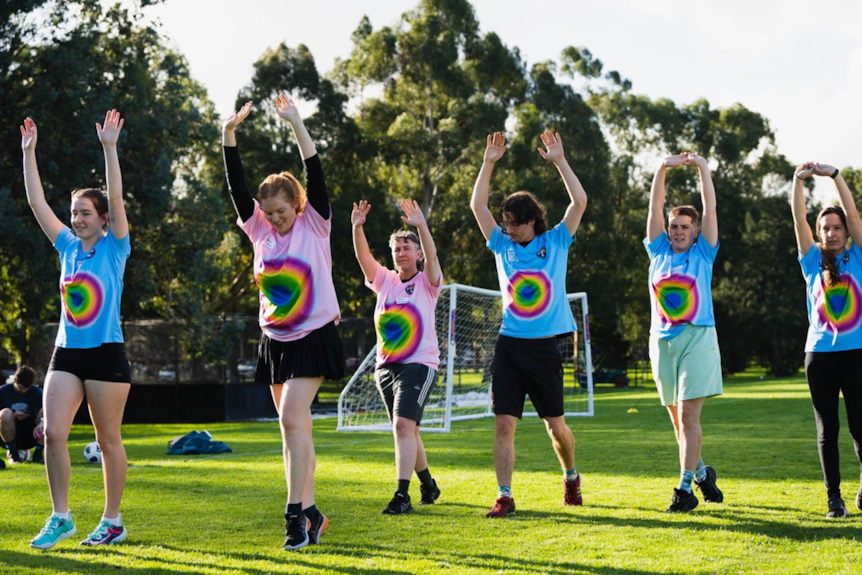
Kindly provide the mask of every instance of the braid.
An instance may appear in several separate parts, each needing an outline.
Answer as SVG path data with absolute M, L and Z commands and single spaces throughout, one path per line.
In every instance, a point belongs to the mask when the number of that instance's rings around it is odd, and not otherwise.
M 832 287 L 838 285 L 840 282 L 840 275 L 835 254 L 834 254 L 821 245 L 820 247 L 822 254 L 822 264 L 824 284 L 828 287 Z

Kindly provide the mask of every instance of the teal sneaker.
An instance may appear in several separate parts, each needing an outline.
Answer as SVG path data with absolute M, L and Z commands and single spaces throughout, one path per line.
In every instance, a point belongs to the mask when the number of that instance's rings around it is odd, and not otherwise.
M 53 513 L 46 521 L 45 525 L 40 532 L 30 543 L 31 548 L 45 550 L 53 548 L 58 542 L 68 538 L 76 534 L 77 530 L 72 519 L 63 519 Z
M 107 520 L 102 520 L 88 538 L 80 542 L 80 545 L 86 546 L 107 545 L 121 542 L 125 540 L 127 536 L 127 531 L 124 526 L 113 526 Z

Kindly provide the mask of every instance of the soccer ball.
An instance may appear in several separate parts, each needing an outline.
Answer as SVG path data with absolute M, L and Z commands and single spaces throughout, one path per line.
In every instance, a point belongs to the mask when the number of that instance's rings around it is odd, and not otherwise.
M 21 461 L 26 462 L 32 461 L 32 451 L 29 449 L 19 449 L 18 454 Z M 6 455 L 7 453 L 7 460 L 12 461 L 12 456 L 11 451 L 7 450 Z
M 83 453 L 86 460 L 91 463 L 102 463 L 102 454 L 98 443 L 94 441 L 88 444 L 84 449 Z

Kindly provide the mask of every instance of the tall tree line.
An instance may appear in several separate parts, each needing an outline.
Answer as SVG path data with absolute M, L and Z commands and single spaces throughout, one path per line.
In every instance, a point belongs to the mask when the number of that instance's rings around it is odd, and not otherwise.
M 301 171 L 301 160 L 286 126 L 273 115 L 271 101 L 282 91 L 317 105 L 307 123 L 323 159 L 333 207 L 333 273 L 344 316 L 371 316 L 374 296 L 365 287 L 350 244 L 349 213 L 353 202 L 364 198 L 375 206 L 375 218 L 366 226 L 373 253 L 388 260 L 388 234 L 401 225 L 396 204 L 404 196 L 420 202 L 432 228 L 447 281 L 497 288 L 494 264 L 468 207 L 487 133 L 506 129 L 511 146 L 496 172 L 490 205 L 519 189 L 531 190 L 545 203 L 552 224 L 560 220 L 568 200 L 557 174 L 535 153 L 543 129 L 560 132 L 570 161 L 589 195 L 589 206 L 570 257 L 568 289 L 588 292 L 593 343 L 610 364 L 623 365 L 629 356 L 645 347 L 649 322 L 646 255 L 642 245 L 653 166 L 663 155 L 692 149 L 710 159 L 717 191 L 721 248 L 715 268 L 714 301 L 725 370 L 734 372 L 755 360 L 782 375 L 800 367 L 806 327 L 804 294 L 787 198 L 793 167 L 778 150 L 767 118 L 739 104 L 719 110 L 703 99 L 687 105 L 640 96 L 618 71 L 610 71 L 585 47 L 567 46 L 556 60 L 526 65 L 516 47 L 506 46 L 494 32 L 483 32 L 467 0 L 422 0 L 393 24 L 376 28 L 364 17 L 352 35 L 353 50 L 324 77 L 307 47 L 281 44 L 262 53 L 235 104 L 255 100 L 255 112 L 237 133 L 251 187 L 276 170 Z M 65 221 L 72 188 L 104 185 L 93 125 L 108 107 L 120 109 L 128 122 L 119 147 L 133 243 L 122 307 L 125 318 L 173 317 L 199 327 L 185 343 L 188 353 L 218 356 L 224 348 L 208 344 L 207 317 L 224 314 L 257 314 L 257 293 L 251 272 L 252 250 L 236 226 L 226 190 L 219 141 L 219 119 L 203 87 L 192 78 L 184 58 L 169 48 L 156 27 L 144 23 L 140 9 L 103 8 L 99 1 L 12 0 L 0 9 L 0 109 L 9 127 L 31 115 L 40 126 L 39 163 L 48 199 Z M 32 327 L 58 318 L 57 259 L 32 218 L 24 195 L 17 130 L 5 129 L 0 137 L 0 345 L 25 356 Z M 699 204 L 696 175 L 681 170 L 668 173 L 668 201 Z M 855 194 L 862 190 L 862 172 L 848 168 L 843 171 Z

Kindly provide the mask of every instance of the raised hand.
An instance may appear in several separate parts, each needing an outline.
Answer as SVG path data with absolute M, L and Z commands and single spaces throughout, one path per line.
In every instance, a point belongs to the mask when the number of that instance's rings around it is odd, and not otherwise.
M 248 101 L 237 111 L 231 114 L 223 123 L 223 129 L 232 131 L 247 118 L 253 106 L 253 101 Z
M 27 117 L 23 126 L 20 126 L 22 137 L 22 150 L 27 151 L 34 150 L 37 142 L 37 128 L 35 122 L 29 117 Z
M 120 113 L 115 110 L 107 111 L 103 126 L 96 122 L 96 128 L 98 137 L 103 145 L 116 145 L 122 128 L 125 121 L 120 117 Z
M 703 168 L 707 167 L 707 163 L 705 158 L 693 152 L 687 152 L 681 155 L 687 157 L 685 162 L 687 165 L 694 166 L 699 168 Z
M 283 94 L 280 94 L 275 101 L 275 107 L 278 115 L 292 124 L 296 121 L 301 119 L 299 111 L 292 100 L 288 98 Z
M 369 213 L 371 206 L 367 201 L 361 200 L 358 206 L 354 201 L 353 206 L 353 210 L 351 216 L 351 222 L 353 226 L 359 226 L 365 223 L 367 214 Z
M 681 154 L 668 156 L 663 159 L 663 166 L 670 168 L 677 167 L 687 163 L 688 161 L 688 153 L 683 153 Z
M 814 175 L 821 176 L 827 176 L 831 177 L 835 173 L 836 167 L 826 164 L 815 163 L 817 164 L 813 164 L 813 171 Z
M 425 223 L 424 215 L 418 204 L 414 199 L 413 201 L 405 199 L 401 201 L 400 206 L 405 215 L 400 218 L 409 225 L 418 227 Z
M 541 148 L 537 148 L 540 154 L 546 161 L 555 162 L 564 159 L 564 152 L 563 147 L 559 133 L 553 133 L 550 131 L 545 131 L 541 136 L 541 140 L 547 151 L 546 151 Z
M 801 165 L 796 169 L 795 173 L 796 177 L 802 180 L 807 178 L 816 173 L 815 168 L 819 165 L 812 162 L 806 162 Z M 834 171 L 834 167 L 828 174 L 829 176 Z M 825 175 L 823 174 L 817 174 L 820 175 Z
M 487 146 L 484 155 L 484 161 L 487 162 L 494 163 L 500 159 L 504 154 L 506 150 L 505 145 L 505 136 L 500 132 L 496 132 L 492 135 L 488 135 L 487 140 Z

